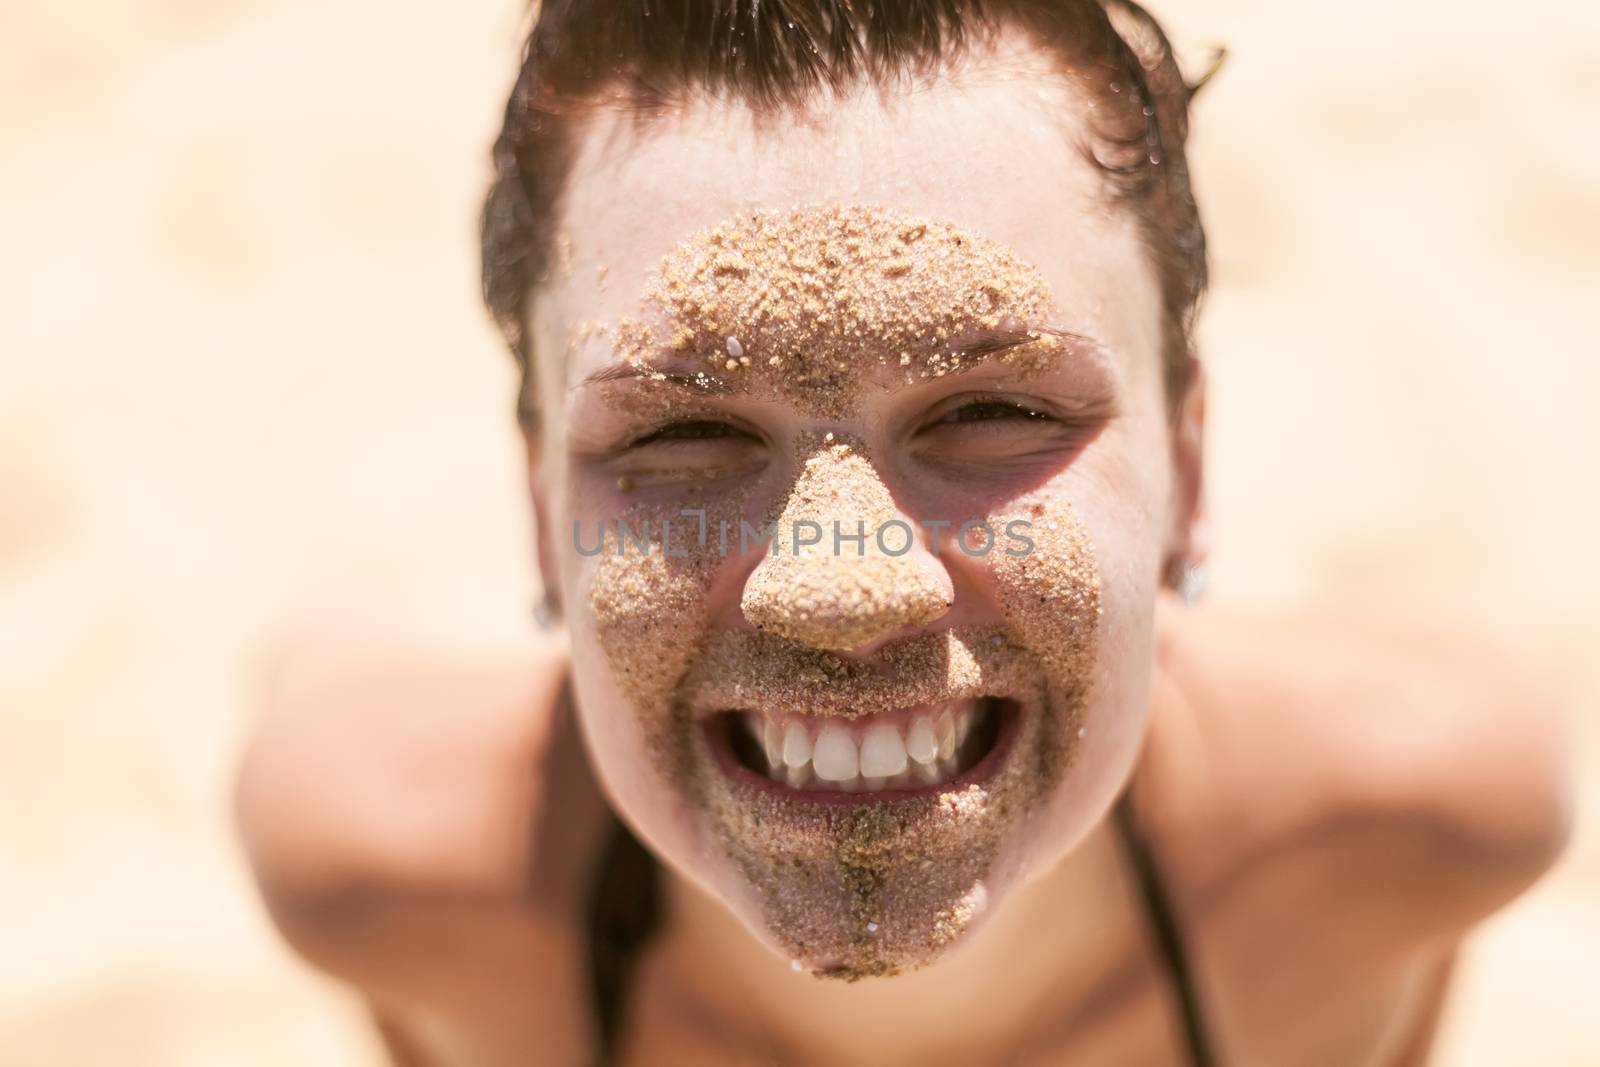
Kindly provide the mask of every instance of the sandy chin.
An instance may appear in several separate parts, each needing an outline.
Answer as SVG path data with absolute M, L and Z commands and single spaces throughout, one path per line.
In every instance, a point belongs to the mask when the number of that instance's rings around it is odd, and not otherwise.
M 846 804 L 807 803 L 804 796 L 770 788 L 752 777 L 728 774 L 699 730 L 680 732 L 697 796 L 693 799 L 715 839 L 755 891 L 768 933 L 789 956 L 817 976 L 853 980 L 914 970 L 935 960 L 975 924 L 984 911 L 988 879 L 1003 846 L 1016 838 L 1028 815 L 1050 796 L 1071 764 L 1082 712 L 1082 696 L 1042 680 L 1010 696 L 1020 706 L 1015 726 L 991 766 L 981 765 L 941 789 Z

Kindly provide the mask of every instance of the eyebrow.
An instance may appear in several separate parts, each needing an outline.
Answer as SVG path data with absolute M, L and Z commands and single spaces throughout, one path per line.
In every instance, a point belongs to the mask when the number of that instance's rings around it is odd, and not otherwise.
M 1025 324 L 1010 328 L 993 328 L 970 331 L 950 347 L 951 353 L 966 358 L 973 358 L 973 363 L 952 369 L 946 375 L 959 374 L 976 367 L 996 355 L 1048 338 L 1053 338 L 1063 343 L 1070 353 L 1081 358 L 1103 360 L 1107 357 L 1105 347 L 1092 337 L 1054 325 L 1044 324 Z
M 663 370 L 645 363 L 621 362 L 601 369 L 589 375 L 573 388 L 618 381 L 642 379 L 671 385 L 705 395 L 722 395 L 739 391 L 743 386 L 702 371 L 686 373 Z
M 1106 348 L 1092 337 L 1057 326 L 1046 324 L 1027 324 L 1006 328 L 982 328 L 963 332 L 946 350 L 961 360 L 958 364 L 947 369 L 938 378 L 950 378 L 977 370 L 1005 352 L 1051 337 L 1063 342 L 1070 353 L 1099 362 L 1107 358 Z M 572 388 L 629 380 L 648 380 L 703 395 L 722 396 L 744 391 L 748 385 L 701 371 L 686 373 L 660 369 L 647 363 L 627 361 L 610 365 L 592 373 Z M 670 357 L 677 354 L 663 349 L 656 355 Z

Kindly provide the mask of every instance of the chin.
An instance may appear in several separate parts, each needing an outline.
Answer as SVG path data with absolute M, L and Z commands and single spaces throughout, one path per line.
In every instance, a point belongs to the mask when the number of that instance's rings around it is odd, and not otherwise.
M 762 941 L 788 957 L 795 969 L 844 980 L 890 976 L 928 966 L 976 929 L 1013 881 L 1018 865 L 1008 861 L 1033 836 L 1075 763 L 1084 711 L 1081 692 L 1050 683 L 1036 659 L 996 654 L 1007 668 L 976 672 L 969 691 L 854 717 L 734 708 L 682 709 L 674 716 L 678 791 L 686 798 L 698 830 L 728 862 L 757 914 L 744 916 Z M 848 741 L 856 745 L 856 766 L 836 756 Z

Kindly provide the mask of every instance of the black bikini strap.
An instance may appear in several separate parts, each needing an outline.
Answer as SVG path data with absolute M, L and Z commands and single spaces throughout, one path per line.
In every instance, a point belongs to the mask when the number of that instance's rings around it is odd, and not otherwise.
M 1130 798 L 1131 790 L 1125 790 L 1117 799 L 1114 813 L 1117 825 L 1127 846 L 1146 909 L 1150 916 L 1157 947 L 1166 964 L 1181 1010 L 1183 1027 L 1193 1067 L 1217 1067 L 1218 1061 L 1213 1053 L 1186 952 L 1169 898 L 1150 847 L 1137 826 Z
M 597 1018 L 599 1048 L 595 1060 L 596 1067 L 608 1067 L 616 1062 L 639 954 L 659 924 L 661 913 L 658 870 L 654 858 L 614 816 L 596 873 L 590 905 L 587 942 L 592 1001 Z
M 598 1016 L 600 1047 L 597 1064 L 614 1064 L 638 953 L 660 922 L 658 872 L 655 861 L 620 821 L 613 818 L 610 835 L 602 854 L 591 904 L 588 944 L 592 995 Z M 1157 947 L 1167 967 L 1179 1004 L 1185 1036 L 1193 1067 L 1221 1067 L 1213 1053 L 1181 935 L 1155 859 L 1134 818 L 1129 791 L 1125 790 L 1115 803 L 1114 818 L 1131 859 Z

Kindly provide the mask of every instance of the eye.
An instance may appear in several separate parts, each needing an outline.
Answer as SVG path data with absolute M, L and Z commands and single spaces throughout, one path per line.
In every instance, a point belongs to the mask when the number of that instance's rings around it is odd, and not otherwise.
M 631 441 L 627 447 L 631 449 L 659 443 L 691 442 L 729 438 L 743 440 L 754 440 L 751 434 L 727 423 L 705 419 L 678 421 L 647 432 Z
M 1065 407 L 1027 395 L 971 392 L 950 397 L 941 405 L 929 410 L 921 427 L 914 435 L 918 454 L 930 462 L 952 470 L 986 472 L 1061 461 L 1075 455 L 1105 418 L 1103 412 L 1083 406 Z
M 964 423 L 1014 419 L 1047 422 L 1055 421 L 1052 416 L 1029 406 L 1014 401 L 990 398 L 975 401 L 964 405 L 941 418 L 936 424 Z

